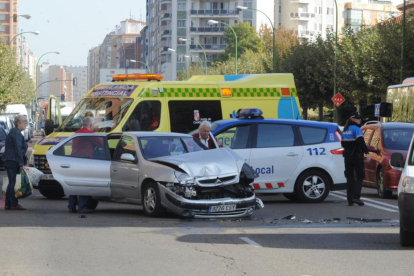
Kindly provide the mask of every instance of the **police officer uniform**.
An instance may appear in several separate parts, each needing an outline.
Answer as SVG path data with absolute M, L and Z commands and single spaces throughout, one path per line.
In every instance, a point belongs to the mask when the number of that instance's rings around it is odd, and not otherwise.
M 347 195 L 348 205 L 351 206 L 355 203 L 361 206 L 365 204 L 360 199 L 362 187 L 362 183 L 365 176 L 364 163 L 364 153 L 368 155 L 368 149 L 364 140 L 363 134 L 360 128 L 360 125 L 353 121 L 351 118 L 360 119 L 361 115 L 357 112 L 353 112 L 348 122 L 348 128 L 343 130 L 341 143 L 344 149 L 345 175 L 347 179 Z M 356 180 L 354 176 L 354 171 L 356 175 Z

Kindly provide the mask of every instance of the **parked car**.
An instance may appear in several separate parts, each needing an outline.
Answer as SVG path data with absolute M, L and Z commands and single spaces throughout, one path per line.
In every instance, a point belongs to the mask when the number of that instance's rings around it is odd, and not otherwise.
M 0 121 L 4 123 L 1 124 L 3 125 L 6 132 L 9 133 L 10 131 L 14 126 L 13 115 L 2 113 L 4 114 L 0 114 Z
M 404 162 L 404 155 L 400 152 L 396 152 L 392 153 L 390 163 L 393 169 L 401 172 L 401 176 L 398 183 L 398 203 L 400 214 L 400 242 L 402 246 L 414 246 L 414 158 L 413 149 L 414 151 L 413 141 L 411 141 L 406 160 Z
M 377 189 L 379 198 L 391 198 L 393 191 L 396 191 L 398 187 L 398 183 L 401 175 L 401 171 L 393 169 L 389 163 L 392 154 L 398 152 L 402 154 L 404 161 L 406 157 L 414 131 L 414 124 L 406 123 L 383 123 L 376 121 L 366 122 L 366 124 L 360 128 L 364 134 L 365 143 L 369 146 L 373 146 L 374 150 L 369 152 L 371 159 L 369 162 L 365 162 L 365 173 L 364 186 L 365 186 Z
M 187 134 L 153 132 L 130 132 L 123 134 L 76 134 L 63 140 L 45 154 L 54 179 L 59 182 L 66 194 L 95 196 L 98 200 L 108 200 L 119 202 L 143 205 L 144 213 L 149 216 L 159 216 L 166 209 L 178 215 L 185 217 L 211 218 L 216 217 L 244 217 L 252 215 L 256 208 L 262 208 L 263 204 L 256 197 L 251 184 L 257 176 L 251 167 L 246 164 L 244 160 L 230 149 L 222 149 L 208 150 L 197 140 Z M 90 139 L 98 139 L 103 146 L 97 146 L 93 158 L 73 156 L 72 145 L 89 143 Z M 75 139 L 79 140 L 75 143 L 71 144 Z M 114 148 L 109 147 L 116 144 Z
M 4 161 L 2 159 L 5 149 L 5 143 L 7 135 L 7 134 L 4 128 L 0 125 L 0 168 L 4 168 L 5 166 Z
M 260 175 L 253 185 L 256 193 L 281 193 L 288 199 L 311 203 L 322 202 L 328 195 L 330 190 L 346 189 L 346 179 L 344 175 L 344 169 L 343 150 L 340 142 L 341 136 L 337 124 L 302 120 L 263 119 L 262 113 L 253 108 L 250 115 L 248 110 L 240 112 L 245 114 L 237 119 L 229 119 L 217 121 L 212 124 L 212 132 L 225 148 L 230 147 L 246 161 Z
M 26 128 L 28 132 L 28 134 L 29 140 L 34 137 L 34 124 L 32 122 L 28 122 L 27 126 L 26 127 Z

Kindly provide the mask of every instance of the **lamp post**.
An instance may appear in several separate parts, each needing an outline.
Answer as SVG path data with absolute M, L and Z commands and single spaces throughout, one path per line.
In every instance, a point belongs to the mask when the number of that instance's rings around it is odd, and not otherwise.
M 333 96 L 335 96 L 337 92 L 336 76 L 337 66 L 337 57 L 338 39 L 338 9 L 337 0 L 334 0 L 336 9 L 336 18 L 335 37 L 335 41 L 334 60 L 334 85 Z M 333 106 L 333 122 L 337 122 L 337 108 L 335 104 Z
M 20 15 L 15 14 L 11 16 L 10 16 L 6 19 L 5 20 L 0 22 L 0 26 L 5 22 L 9 20 L 10 18 L 21 17 L 28 19 L 32 18 L 30 17 L 32 16 L 28 14 Z
M 404 0 L 403 5 L 403 20 L 402 29 L 402 33 L 401 56 L 401 68 L 400 83 L 404 82 L 403 81 L 404 59 L 404 53 L 405 35 L 406 15 L 406 0 Z
M 273 71 L 275 74 L 276 70 L 276 55 L 275 38 L 275 26 L 272 22 L 270 18 L 263 12 L 257 9 L 245 7 L 246 6 L 237 6 L 236 9 L 237 11 L 241 11 L 249 9 L 250 10 L 254 10 L 259 12 L 266 16 L 270 23 L 272 28 L 273 36 Z
M 38 71 L 39 63 L 42 57 L 48 54 L 60 54 L 60 52 L 56 51 L 50 51 L 52 52 L 47 52 L 41 55 L 38 60 L 36 64 L 35 71 L 36 69 L 36 80 L 35 82 L 37 88 L 38 81 Z M 39 98 L 43 98 L 44 97 L 41 97 L 37 98 L 36 99 L 35 106 L 35 110 L 39 109 L 38 108 L 38 100 Z M 36 97 L 37 95 L 37 89 L 36 90 Z
M 208 20 L 208 24 L 212 25 L 215 24 L 221 24 L 225 25 L 231 29 L 235 37 L 235 73 L 237 76 L 237 35 L 233 28 L 228 24 L 223 22 L 219 22 L 215 20 Z
M 37 35 L 41 34 L 40 33 L 39 31 L 29 31 L 25 32 L 22 32 L 16 35 L 10 40 L 9 45 L 11 45 L 13 41 L 16 37 L 25 33 L 31 33 Z
M 187 55 L 184 55 L 184 56 L 186 59 L 186 80 L 190 79 L 189 78 L 189 72 L 188 59 L 191 57 Z
M 204 55 L 205 71 L 205 75 L 207 75 L 207 61 L 205 48 L 200 44 L 199 43 L 194 41 L 196 44 L 202 48 Z M 187 39 L 183 38 L 179 38 L 179 41 L 186 42 L 187 42 Z
M 135 63 L 140 63 L 146 66 L 146 67 L 147 73 L 149 68 L 147 64 L 141 61 L 137 61 L 137 60 L 130 59 L 129 61 Z

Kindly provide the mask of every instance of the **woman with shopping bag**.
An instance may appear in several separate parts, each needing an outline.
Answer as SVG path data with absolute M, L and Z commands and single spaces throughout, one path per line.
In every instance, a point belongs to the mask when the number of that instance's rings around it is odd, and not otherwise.
M 7 170 L 7 174 L 9 182 L 6 192 L 5 205 L 5 210 L 27 210 L 20 205 L 19 205 L 15 194 L 15 190 L 16 178 L 22 168 L 25 164 L 26 153 L 28 146 L 21 132 L 26 128 L 27 124 L 27 117 L 23 115 L 17 115 L 14 119 L 14 123 L 16 127 L 11 130 L 8 135 L 6 139 L 5 147 L 5 151 L 3 155 L 3 161 L 5 161 L 5 165 Z

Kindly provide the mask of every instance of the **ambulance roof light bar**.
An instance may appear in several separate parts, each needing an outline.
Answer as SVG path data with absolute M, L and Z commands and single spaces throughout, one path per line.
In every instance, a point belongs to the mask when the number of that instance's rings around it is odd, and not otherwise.
M 118 81 L 127 81 L 142 80 L 146 80 L 150 81 L 153 80 L 160 81 L 164 78 L 162 74 L 116 74 L 118 75 L 114 75 L 112 79 L 113 82 Z
M 245 119 L 264 119 L 262 110 L 257 108 L 246 108 L 244 109 L 239 109 L 235 115 L 236 115 L 236 118 Z

